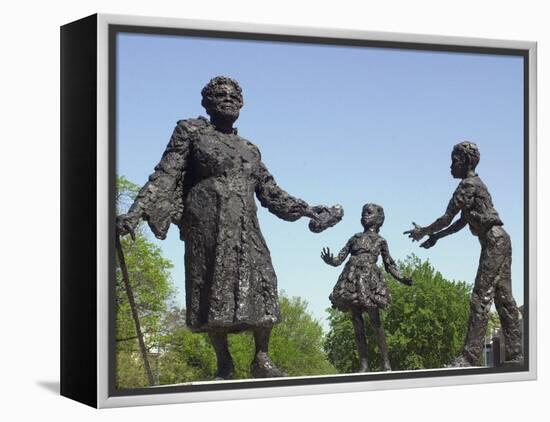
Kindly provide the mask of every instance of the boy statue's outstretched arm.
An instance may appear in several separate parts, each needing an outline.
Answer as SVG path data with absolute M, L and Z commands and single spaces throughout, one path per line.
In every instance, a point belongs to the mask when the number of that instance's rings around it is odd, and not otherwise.
M 447 206 L 445 213 L 428 226 L 424 227 L 420 226 L 413 222 L 414 229 L 406 231 L 403 233 L 408 235 L 414 241 L 418 241 L 424 237 L 429 236 L 446 228 L 452 223 L 454 217 L 471 202 L 475 195 L 475 187 L 474 185 L 463 180 L 456 189 L 452 197 Z M 446 233 L 448 234 L 454 233 L 455 231 Z M 454 228 L 458 228 L 461 223 Z M 463 227 L 462 225 L 457 231 Z
M 459 231 L 467 225 L 466 220 L 462 217 L 457 220 L 452 224 L 446 228 L 438 232 L 431 234 L 428 239 L 421 244 L 420 247 L 427 249 L 432 247 L 436 244 L 438 240 L 442 238 L 455 233 Z

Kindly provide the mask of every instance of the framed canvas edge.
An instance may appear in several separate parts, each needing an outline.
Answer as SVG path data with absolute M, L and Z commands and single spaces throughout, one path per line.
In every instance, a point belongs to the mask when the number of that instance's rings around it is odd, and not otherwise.
M 97 400 L 97 408 L 210 401 L 339 393 L 410 388 L 433 387 L 515 381 L 535 380 L 537 376 L 537 303 L 536 297 L 537 258 L 537 209 L 537 145 L 536 140 L 537 118 L 537 68 L 537 42 L 524 41 L 368 31 L 328 28 L 198 20 L 107 14 L 97 14 L 97 23 L 97 225 Z M 108 174 L 110 161 L 108 140 L 109 136 L 109 70 L 108 31 L 109 25 L 123 25 L 147 27 L 159 27 L 294 36 L 370 40 L 375 41 L 402 42 L 435 45 L 498 48 L 524 50 L 528 53 L 528 86 L 529 100 L 528 107 L 529 201 L 529 259 L 528 263 L 529 273 L 529 327 L 529 371 L 485 374 L 460 375 L 390 380 L 239 389 L 121 396 L 109 396 L 109 289 L 108 285 L 109 275 L 109 205 Z

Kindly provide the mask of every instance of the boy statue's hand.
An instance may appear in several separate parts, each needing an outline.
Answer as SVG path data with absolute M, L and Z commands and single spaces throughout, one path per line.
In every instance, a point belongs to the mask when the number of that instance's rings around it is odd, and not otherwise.
M 404 232 L 403 234 L 408 234 L 409 238 L 410 238 L 414 241 L 418 241 L 424 237 L 425 236 L 426 236 L 425 228 L 416 224 L 415 222 L 411 223 L 413 224 L 414 228 L 410 230 Z
M 429 237 L 427 240 L 420 244 L 420 247 L 427 249 L 428 249 L 434 246 L 437 242 L 437 237 L 433 236 L 429 236 Z

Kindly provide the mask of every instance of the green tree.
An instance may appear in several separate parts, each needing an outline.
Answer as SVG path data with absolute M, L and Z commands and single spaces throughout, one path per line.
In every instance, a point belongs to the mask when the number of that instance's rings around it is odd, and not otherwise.
M 159 385 L 161 385 L 203 380 L 211 380 L 216 370 L 216 358 L 207 336 L 203 333 L 193 333 L 187 327 L 185 321 L 185 310 L 173 305 L 164 318 L 163 334 L 160 339 L 159 345 L 161 353 L 158 360 Z
M 147 353 L 153 355 L 158 346 L 159 340 L 162 330 L 162 323 L 167 311 L 167 303 L 173 296 L 175 291 L 172 285 L 169 271 L 173 264 L 163 257 L 160 249 L 144 237 L 142 224 L 135 231 L 136 236 L 134 241 L 128 236 L 121 239 L 121 243 L 129 275 L 130 286 L 135 299 L 137 312 L 143 335 Z M 118 263 L 115 270 L 116 282 L 116 326 L 117 374 L 116 383 L 118 388 L 140 387 L 148 385 L 143 366 L 143 358 L 140 354 L 137 334 L 127 293 L 122 278 L 121 270 Z M 119 214 L 132 203 L 139 189 L 137 185 L 132 183 L 123 177 L 118 177 L 117 182 L 117 213 Z
M 386 273 L 386 278 L 392 299 L 389 309 L 381 312 L 386 334 L 392 368 L 398 370 L 442 367 L 459 354 L 462 348 L 469 315 L 470 286 L 463 282 L 454 282 L 447 280 L 426 261 L 422 262 L 414 255 L 407 258 L 405 262 L 399 264 L 401 272 L 412 277 L 415 283 L 411 287 L 403 285 Z M 329 361 L 342 373 L 354 372 L 359 367 L 353 328 L 349 315 L 329 308 L 329 329 L 324 346 Z M 380 370 L 381 364 L 376 338 L 365 314 L 368 347 L 369 351 L 369 363 L 372 370 Z
M 336 369 L 328 360 L 323 350 L 324 334 L 321 324 L 307 310 L 308 302 L 298 297 L 287 297 L 283 292 L 280 297 L 281 315 L 281 323 L 274 327 L 270 347 L 270 354 L 275 361 L 280 363 L 280 367 L 291 376 L 322 375 L 336 373 Z

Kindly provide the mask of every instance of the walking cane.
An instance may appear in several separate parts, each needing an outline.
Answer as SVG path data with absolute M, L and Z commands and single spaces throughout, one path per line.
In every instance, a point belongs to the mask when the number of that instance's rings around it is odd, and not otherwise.
M 122 272 L 122 277 L 130 306 L 138 339 L 140 349 L 143 359 L 145 369 L 148 380 L 150 386 L 154 385 L 154 378 L 150 367 L 146 349 L 140 324 L 133 292 L 130 285 L 128 272 L 123 251 L 122 248 L 119 235 L 117 232 L 115 241 L 119 264 Z

